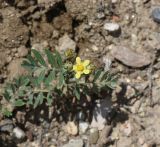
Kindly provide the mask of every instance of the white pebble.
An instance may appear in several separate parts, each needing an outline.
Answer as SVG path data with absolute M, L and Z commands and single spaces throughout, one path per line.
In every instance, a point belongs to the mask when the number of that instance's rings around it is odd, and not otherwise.
M 106 30 L 110 32 L 115 32 L 119 30 L 120 28 L 119 24 L 115 23 L 105 23 L 104 28 Z
M 23 130 L 18 127 L 17 127 L 13 129 L 13 133 L 16 138 L 19 139 L 23 139 L 25 136 L 25 134 Z

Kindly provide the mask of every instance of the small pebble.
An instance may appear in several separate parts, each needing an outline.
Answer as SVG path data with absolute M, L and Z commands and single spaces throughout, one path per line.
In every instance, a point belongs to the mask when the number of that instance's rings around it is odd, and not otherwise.
M 13 122 L 11 120 L 7 119 L 0 121 L 0 132 L 12 132 L 13 128 Z
M 69 141 L 70 142 L 62 146 L 65 147 L 83 147 L 84 145 L 84 143 L 82 139 L 72 139 Z
M 13 134 L 17 139 L 21 139 L 20 140 L 25 138 L 25 134 L 23 130 L 18 127 L 15 127 L 13 130 Z
M 21 57 L 25 57 L 28 53 L 28 49 L 24 46 L 22 46 L 18 48 L 18 56 Z
M 154 21 L 160 23 L 160 7 L 156 7 L 158 8 L 153 9 L 152 13 L 152 17 Z
M 86 122 L 80 122 L 79 125 L 79 133 L 82 134 L 86 133 L 87 129 L 89 128 L 89 124 Z
M 90 133 L 89 138 L 90 145 L 91 144 L 96 144 L 99 138 L 99 133 L 98 128 L 91 128 L 89 132 Z
M 120 30 L 120 28 L 119 24 L 115 23 L 105 23 L 104 28 L 106 30 L 110 32 L 116 32 Z
M 73 135 L 77 135 L 78 133 L 78 129 L 77 125 L 73 122 L 68 122 L 66 126 L 66 129 L 67 133 Z

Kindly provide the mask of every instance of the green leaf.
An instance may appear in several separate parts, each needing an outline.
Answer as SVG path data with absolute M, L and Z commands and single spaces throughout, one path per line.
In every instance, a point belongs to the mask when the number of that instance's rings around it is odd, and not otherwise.
M 37 80 L 38 80 L 38 85 L 40 85 L 43 81 L 45 77 L 45 69 L 43 69 L 40 73 Z
M 48 77 L 46 77 L 45 82 L 46 85 L 49 85 L 55 78 L 55 70 L 54 69 L 50 71 Z
M 93 81 L 96 82 L 96 80 L 100 77 L 102 70 L 98 70 L 95 72 L 94 79 Z
M 4 98 L 8 101 L 12 98 L 11 97 L 8 91 L 6 89 L 3 94 Z
M 63 71 L 61 71 L 59 77 L 59 79 L 58 88 L 62 88 L 62 87 L 64 83 L 64 78 Z
M 117 77 L 113 77 L 115 78 L 112 78 L 110 83 L 110 87 L 113 89 L 116 87 L 117 83 Z
M 28 70 L 33 70 L 35 66 L 29 63 L 28 61 L 24 60 L 22 64 L 21 63 L 22 67 L 23 67 Z
M 31 86 L 32 85 L 37 87 L 41 85 L 38 84 L 38 77 L 35 77 L 29 76 L 31 82 Z
M 79 87 L 76 86 L 74 90 L 74 93 L 77 99 L 80 100 L 80 91 Z
M 19 99 L 15 101 L 14 104 L 15 106 L 19 107 L 25 105 L 25 102 L 21 99 Z
M 44 99 L 43 93 L 41 91 L 35 99 L 34 106 L 33 105 L 34 109 L 37 107 L 37 106 L 42 104 Z
M 52 52 L 47 49 L 46 48 L 45 52 L 47 56 L 49 64 L 52 66 L 50 67 L 55 67 L 56 65 L 56 59 L 54 55 L 53 56 Z
M 30 81 L 28 77 L 22 77 L 21 85 L 24 86 L 28 85 Z
M 10 84 L 7 88 L 6 86 L 6 92 L 10 95 L 8 96 L 12 97 L 14 93 L 13 92 L 12 87 L 11 89 L 11 85 Z
M 25 94 L 24 90 L 23 89 L 18 91 L 18 95 L 19 97 L 23 97 Z
M 50 107 L 53 101 L 53 97 L 50 92 L 47 94 L 46 101 L 47 99 L 47 103 Z
M 37 66 L 38 65 L 34 58 L 29 54 L 27 56 L 28 61 L 30 61 L 30 64 L 34 66 Z
M 33 94 L 30 94 L 28 98 L 28 100 L 27 104 L 29 105 L 33 105 Z
M 63 64 L 62 59 L 62 58 L 59 52 L 55 50 L 55 51 L 57 62 L 60 68 L 61 67 L 62 67 Z
M 37 50 L 33 49 L 32 50 L 32 51 L 36 59 L 41 65 L 46 66 L 47 66 L 45 61 L 42 56 Z
M 7 116 L 8 117 L 12 116 L 12 112 L 10 111 L 6 108 L 5 107 L 2 111 L 3 115 Z
M 108 80 L 108 79 L 110 76 L 108 72 L 104 72 L 102 76 L 100 81 L 102 82 L 104 80 Z

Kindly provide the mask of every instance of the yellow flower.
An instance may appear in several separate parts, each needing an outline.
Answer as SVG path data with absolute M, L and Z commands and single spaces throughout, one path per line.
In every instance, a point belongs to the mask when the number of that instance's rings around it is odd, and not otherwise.
M 91 71 L 89 67 L 90 61 L 91 60 L 87 60 L 81 61 L 81 59 L 82 58 L 78 57 L 76 59 L 76 63 L 77 64 L 73 65 L 73 69 L 76 73 L 75 76 L 78 80 L 80 78 L 82 74 L 89 74 Z

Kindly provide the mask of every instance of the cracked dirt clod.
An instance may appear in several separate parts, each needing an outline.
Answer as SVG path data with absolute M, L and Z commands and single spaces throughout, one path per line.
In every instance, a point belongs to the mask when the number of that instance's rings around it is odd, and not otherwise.
M 116 59 L 120 61 L 124 64 L 131 67 L 138 68 L 146 66 L 150 64 L 151 63 L 151 59 L 146 56 L 143 55 L 135 52 L 130 49 L 126 47 L 120 46 L 116 46 L 118 47 L 115 47 L 111 50 L 112 56 Z
M 3 23 L 1 23 L 0 28 L 0 45 L 6 48 L 12 48 L 19 47 L 21 43 L 22 44 L 26 44 L 29 38 L 29 31 L 28 27 L 23 24 L 19 17 L 19 15 L 15 9 L 13 8 L 9 8 L 7 9 L 1 9 L 0 12 L 2 15 L 3 19 Z

